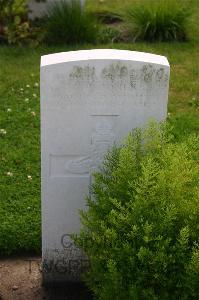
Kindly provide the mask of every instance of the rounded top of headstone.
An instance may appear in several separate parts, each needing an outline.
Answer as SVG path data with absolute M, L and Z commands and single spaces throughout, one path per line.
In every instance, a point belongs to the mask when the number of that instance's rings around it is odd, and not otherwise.
M 107 49 L 94 49 L 92 50 L 84 50 L 64 52 L 57 53 L 53 54 L 45 55 L 41 57 L 41 67 L 68 62 L 82 61 L 93 60 L 114 60 L 133 61 L 149 63 L 167 66 L 170 66 L 166 57 L 149 53 L 132 51 L 125 50 Z

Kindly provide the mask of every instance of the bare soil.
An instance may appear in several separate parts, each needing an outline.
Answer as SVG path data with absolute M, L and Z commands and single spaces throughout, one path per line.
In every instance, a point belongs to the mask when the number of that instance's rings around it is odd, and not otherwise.
M 6 259 L 4 258 L 0 259 L 0 300 L 39 300 L 43 299 L 50 300 L 90 300 L 92 299 L 91 295 L 83 284 L 69 284 L 62 286 L 58 287 L 51 287 L 53 286 L 46 287 L 42 286 L 41 257 L 24 257 L 22 258 L 12 258 Z

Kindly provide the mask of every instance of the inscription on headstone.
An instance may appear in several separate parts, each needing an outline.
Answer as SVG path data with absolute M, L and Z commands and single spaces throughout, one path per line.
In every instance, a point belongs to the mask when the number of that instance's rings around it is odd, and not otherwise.
M 159 121 L 165 119 L 167 111 L 169 76 L 169 64 L 165 57 L 145 53 L 119 50 L 90 50 L 61 53 L 43 56 L 41 60 L 41 142 L 42 164 L 42 248 L 44 281 L 79 281 L 81 275 L 89 266 L 88 260 L 80 250 L 76 248 L 70 238 L 70 234 L 79 232 L 80 224 L 78 210 L 85 207 L 85 197 L 89 192 L 89 188 L 91 181 L 91 175 L 99 166 L 105 153 L 113 143 L 119 143 L 133 128 L 144 125 L 151 117 Z

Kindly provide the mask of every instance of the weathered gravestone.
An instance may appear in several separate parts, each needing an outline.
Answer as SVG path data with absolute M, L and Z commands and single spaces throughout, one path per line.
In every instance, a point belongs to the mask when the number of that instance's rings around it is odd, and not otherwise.
M 88 267 L 88 262 L 79 249 L 74 246 L 70 238 L 70 233 L 78 233 L 80 226 L 78 209 L 85 207 L 85 197 L 89 192 L 92 172 L 97 168 L 107 150 L 114 142 L 119 143 L 133 128 L 144 125 L 151 117 L 160 120 L 165 119 L 167 112 L 168 89 L 169 79 L 169 64 L 165 57 L 144 53 L 115 50 L 91 50 L 61 53 L 43 56 L 41 60 L 41 132 L 42 168 L 42 237 L 43 267 L 44 281 L 78 281 L 81 273 Z

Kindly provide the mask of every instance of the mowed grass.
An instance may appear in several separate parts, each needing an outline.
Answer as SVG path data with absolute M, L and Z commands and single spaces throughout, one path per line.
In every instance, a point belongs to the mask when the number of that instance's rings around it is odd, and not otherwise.
M 0 128 L 6 130 L 6 134 L 0 133 L 0 231 L 0 254 L 19 252 L 23 249 L 23 251 L 32 251 L 40 249 L 40 186 L 39 135 L 39 89 L 37 86 L 39 79 L 38 57 L 27 53 L 20 50 L 0 48 Z
M 0 255 L 30 252 L 40 252 L 41 245 L 40 188 L 40 146 L 39 77 L 40 56 L 44 54 L 72 50 L 78 50 L 80 47 L 69 48 L 65 47 L 40 47 L 35 49 L 29 48 L 18 48 L 2 46 L 0 48 Z M 174 127 L 173 131 L 177 140 L 183 139 L 185 135 L 198 132 L 199 126 L 199 85 L 198 81 L 199 75 L 199 44 L 195 34 L 194 38 L 187 43 L 160 43 L 146 44 L 147 43 L 127 44 L 98 45 L 94 48 L 113 48 L 148 52 L 167 56 L 171 65 L 171 75 L 170 82 L 169 103 L 168 107 L 169 113 L 168 118 Z M 90 49 L 95 47 L 91 45 L 84 45 L 80 49 Z

